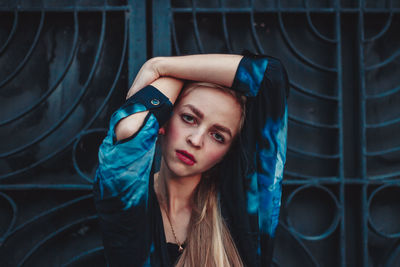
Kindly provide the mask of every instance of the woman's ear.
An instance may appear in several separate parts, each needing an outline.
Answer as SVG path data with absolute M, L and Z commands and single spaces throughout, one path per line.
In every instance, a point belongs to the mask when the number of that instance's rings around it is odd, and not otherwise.
M 164 126 L 160 128 L 158 132 L 159 135 L 165 135 L 165 127 Z

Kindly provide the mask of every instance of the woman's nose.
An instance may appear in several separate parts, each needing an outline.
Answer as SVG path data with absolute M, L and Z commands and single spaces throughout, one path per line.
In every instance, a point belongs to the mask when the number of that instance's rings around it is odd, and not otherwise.
M 194 131 L 190 134 L 189 134 L 187 138 L 187 142 L 191 144 L 193 146 L 199 148 L 203 146 L 204 138 L 204 133 L 200 130 L 196 131 Z

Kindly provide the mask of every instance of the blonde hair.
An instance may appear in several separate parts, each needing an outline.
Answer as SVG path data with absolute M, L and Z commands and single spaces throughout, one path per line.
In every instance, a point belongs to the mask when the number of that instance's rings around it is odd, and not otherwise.
M 244 266 L 238 251 L 227 226 L 222 216 L 218 198 L 217 182 L 218 178 L 210 172 L 206 175 L 204 173 L 201 179 L 195 190 L 192 201 L 192 212 L 184 251 L 178 260 L 175 266 L 180 267 L 184 266 L 189 267 L 205 266 L 210 267 L 240 267 Z M 209 83 L 204 83 L 194 82 L 185 86 L 180 97 L 181 98 L 194 89 L 200 87 L 208 87 L 215 88 L 234 96 L 240 105 L 242 113 L 240 120 L 240 129 L 244 123 L 245 111 L 245 97 L 225 87 Z

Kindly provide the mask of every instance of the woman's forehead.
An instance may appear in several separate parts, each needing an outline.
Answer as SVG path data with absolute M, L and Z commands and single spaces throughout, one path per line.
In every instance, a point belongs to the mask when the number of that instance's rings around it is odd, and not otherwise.
M 235 128 L 238 124 L 240 119 L 241 113 L 241 109 L 239 104 L 235 98 L 230 94 L 224 92 L 218 89 L 212 88 L 203 87 L 192 90 L 187 94 L 183 96 L 178 105 L 177 109 L 188 109 L 192 111 L 196 116 L 203 117 L 216 122 L 217 123 L 225 123 L 229 126 Z
M 179 102 L 179 106 L 191 105 L 200 108 L 204 108 L 207 110 L 219 111 L 223 112 L 228 111 L 233 111 L 237 110 L 240 114 L 240 106 L 239 104 L 233 95 L 227 93 L 215 88 L 205 87 L 197 87 L 196 89 L 192 90 L 186 94 L 183 95 Z

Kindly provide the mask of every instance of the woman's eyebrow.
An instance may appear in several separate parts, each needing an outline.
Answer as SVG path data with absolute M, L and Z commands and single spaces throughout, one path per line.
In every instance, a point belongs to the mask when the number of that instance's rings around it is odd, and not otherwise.
M 223 126 L 218 124 L 217 124 L 213 126 L 215 127 L 213 128 L 216 128 L 217 130 L 227 133 L 232 139 L 232 134 L 229 128 Z
M 204 117 L 204 116 L 203 112 L 202 112 L 194 106 L 190 104 L 187 104 L 182 107 L 187 107 L 201 119 L 205 118 Z M 229 128 L 226 127 L 219 124 L 215 124 L 213 127 L 218 130 L 226 133 L 232 138 L 232 134 Z
M 187 107 L 201 119 L 205 118 L 204 117 L 204 114 L 198 109 L 192 105 L 191 104 L 187 104 L 183 106 L 186 107 Z

